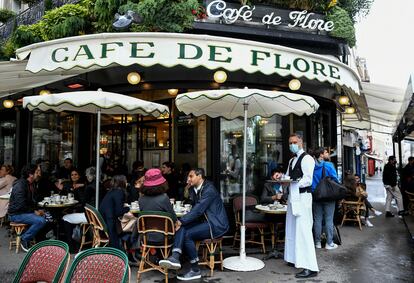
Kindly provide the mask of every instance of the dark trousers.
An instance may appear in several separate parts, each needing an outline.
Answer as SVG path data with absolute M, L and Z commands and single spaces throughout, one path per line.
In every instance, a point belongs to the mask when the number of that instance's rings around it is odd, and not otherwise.
M 198 223 L 181 226 L 179 230 L 175 233 L 173 252 L 179 252 L 180 254 L 185 253 L 189 258 L 191 263 L 198 262 L 197 249 L 196 251 L 195 241 L 199 240 L 210 239 L 211 237 L 209 225 L 206 221 L 201 223 Z

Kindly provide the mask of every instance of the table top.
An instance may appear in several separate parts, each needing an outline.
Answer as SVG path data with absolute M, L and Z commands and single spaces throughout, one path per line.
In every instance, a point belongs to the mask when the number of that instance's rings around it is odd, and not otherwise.
M 178 218 L 182 217 L 188 213 L 187 211 L 183 210 L 179 209 L 181 210 L 174 209 L 175 213 Z M 138 209 L 132 209 L 130 208 L 129 212 L 134 213 L 132 214 L 137 214 L 141 211 Z
M 8 199 L 6 200 L 10 199 L 10 194 L 9 193 L 7 194 L 2 195 L 1 194 L 0 199 Z
M 286 214 L 287 212 L 287 205 L 283 205 L 283 208 L 273 209 L 272 209 L 267 205 L 260 205 L 260 204 L 255 206 L 256 209 L 262 212 L 270 214 Z
M 76 205 L 80 201 L 75 200 L 74 201 L 62 203 L 50 203 L 38 202 L 38 206 L 42 207 L 55 208 L 59 208 L 68 207 Z

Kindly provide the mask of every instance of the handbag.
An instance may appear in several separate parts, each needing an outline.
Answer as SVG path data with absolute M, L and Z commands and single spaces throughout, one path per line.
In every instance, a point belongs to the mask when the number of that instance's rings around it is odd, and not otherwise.
M 122 218 L 119 218 L 120 225 L 122 233 L 123 232 L 132 232 L 134 227 L 136 224 L 137 218 L 134 216 L 130 214 L 127 213 L 123 215 Z
M 322 177 L 320 181 L 313 192 L 312 191 L 313 200 L 318 201 L 334 201 L 342 199 L 344 199 L 346 195 L 347 191 L 346 187 L 333 181 L 329 176 L 326 176 L 325 171 L 325 166 L 323 165 L 322 173 Z

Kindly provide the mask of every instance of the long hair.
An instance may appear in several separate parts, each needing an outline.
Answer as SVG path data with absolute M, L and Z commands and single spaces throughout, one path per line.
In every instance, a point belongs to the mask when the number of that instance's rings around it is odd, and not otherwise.
M 124 175 L 115 175 L 111 180 L 110 185 L 111 189 L 119 188 L 124 189 L 126 188 L 127 180 L 126 176 Z

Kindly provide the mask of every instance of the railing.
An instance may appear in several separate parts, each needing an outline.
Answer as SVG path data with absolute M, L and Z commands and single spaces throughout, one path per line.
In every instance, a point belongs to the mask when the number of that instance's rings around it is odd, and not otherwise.
M 15 28 L 21 25 L 29 25 L 33 24 L 37 22 L 42 18 L 45 13 L 45 0 L 41 0 L 27 9 L 18 14 L 16 17 L 9 20 L 7 22 L 0 26 L 0 41 L 3 41 L 10 37 L 13 32 Z M 52 0 L 52 9 L 62 6 L 66 4 L 73 4 L 79 2 L 79 0 Z

